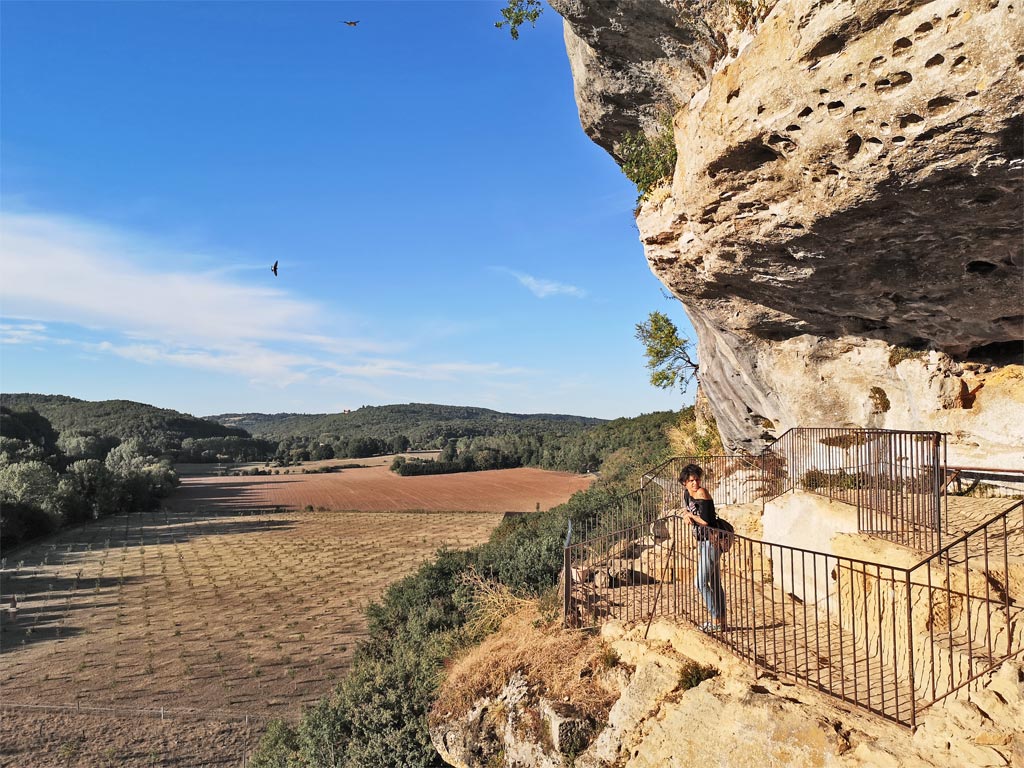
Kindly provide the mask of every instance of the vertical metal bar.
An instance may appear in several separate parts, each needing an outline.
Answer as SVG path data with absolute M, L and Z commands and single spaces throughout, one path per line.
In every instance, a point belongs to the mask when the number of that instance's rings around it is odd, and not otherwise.
M 992 664 L 994 657 L 992 643 L 991 598 L 991 578 L 984 578 L 985 590 L 985 613 L 986 627 L 985 632 L 987 653 L 988 657 L 987 663 Z M 988 525 L 987 524 L 982 531 L 983 537 L 984 573 L 987 575 L 991 573 L 989 560 Z M 1008 622 L 1007 627 L 1011 627 Z
M 851 563 L 851 622 L 851 651 L 853 655 L 853 675 L 854 701 L 859 702 L 859 679 L 860 673 L 857 653 L 858 649 L 858 636 L 856 626 L 857 612 L 857 608 L 856 604 L 857 600 L 854 571 Z
M 817 552 L 812 555 L 813 581 L 814 609 L 815 658 L 816 680 L 819 689 L 821 686 L 821 665 L 820 642 L 820 620 L 818 619 L 819 601 L 818 595 L 817 564 Z
M 936 668 L 935 647 L 934 613 L 932 575 L 932 562 L 928 560 L 927 567 L 928 615 L 927 626 L 929 633 L 929 638 L 928 647 L 930 651 L 930 698 L 934 701 L 936 694 L 936 687 L 935 672 Z
M 969 680 L 974 675 L 974 642 L 971 618 L 971 607 L 972 595 L 970 589 L 970 576 L 968 542 L 970 537 L 963 538 L 964 552 L 963 568 L 965 580 L 964 589 L 964 600 L 966 612 L 966 629 L 965 636 L 967 644 L 968 654 L 968 665 L 965 679 Z M 954 679 L 954 688 L 958 687 Z
M 793 674 L 799 679 L 797 672 L 799 647 L 797 643 L 797 624 L 795 608 L 791 608 L 793 641 L 792 645 L 793 651 Z M 794 598 L 796 594 L 795 583 L 794 548 L 787 547 L 790 557 L 790 596 Z M 788 651 L 784 657 L 784 664 L 789 665 Z M 784 599 L 783 604 L 784 611 L 788 605 Z
M 1010 607 L 1011 600 L 1010 599 L 1011 581 L 1009 577 L 1009 569 L 1008 532 L 1007 528 L 1008 518 L 1010 510 L 1007 510 L 1003 515 L 1002 519 L 1003 525 L 1003 558 L 1005 579 L 1004 592 L 1004 606 L 1007 630 L 1007 646 L 1006 655 L 1009 656 L 1011 652 L 1012 646 L 1011 639 L 1013 633 L 1008 630 L 1011 626 Z M 1021 514 L 1022 529 L 1024 529 L 1024 500 L 1018 504 Z
M 806 553 L 801 549 L 802 590 L 801 594 L 803 598 L 802 606 L 803 618 L 804 660 L 807 676 L 808 683 L 810 682 L 809 645 L 809 636 L 807 616 L 807 590 L 806 567 Z
M 895 569 L 889 568 L 889 590 L 893 599 L 891 613 L 892 662 L 893 670 L 893 691 L 896 721 L 902 722 L 900 715 L 900 695 L 899 672 L 900 645 L 898 636 L 897 621 L 897 605 L 895 599 L 896 594 L 895 587 Z
M 570 517 L 568 523 L 568 527 L 563 554 L 563 569 L 564 581 L 563 604 L 563 623 L 567 628 L 569 625 L 569 616 L 571 605 L 572 575 L 570 557 L 570 545 L 572 534 L 572 521 Z
M 952 678 L 955 682 L 954 652 L 954 647 L 952 631 L 952 594 L 951 583 L 950 558 L 951 552 L 946 558 L 946 579 L 945 583 L 946 597 L 947 621 L 947 636 L 949 652 L 949 662 Z
M 757 680 L 758 659 L 757 655 L 756 608 L 754 589 L 755 585 L 754 578 L 753 541 L 745 540 L 744 545 L 748 560 L 748 567 L 746 571 L 749 575 L 747 582 L 749 597 L 744 602 L 744 620 L 745 644 L 752 654 L 754 679 Z
M 775 560 L 772 556 L 771 560 L 773 572 L 772 574 L 771 591 L 772 635 L 772 644 L 773 668 L 779 671 L 778 654 L 778 642 L 777 638 L 778 622 L 776 618 L 776 605 L 778 588 L 775 583 Z M 782 586 L 782 567 L 780 562 L 779 569 L 780 577 L 779 581 Z M 773 555 L 775 547 L 769 544 L 769 552 Z
M 862 595 L 864 614 L 864 626 L 862 630 L 864 645 L 864 655 L 866 679 L 866 695 L 867 705 L 869 709 L 874 710 L 871 704 L 871 693 L 873 689 L 871 677 L 870 644 L 870 625 L 868 607 L 867 578 L 867 565 L 863 564 L 860 567 L 862 586 Z
M 838 618 L 838 625 L 840 656 L 840 682 L 842 694 L 842 698 L 846 700 L 846 682 L 845 643 L 843 633 L 843 604 L 844 602 L 842 588 L 842 562 L 837 558 L 837 595 L 839 603 Z
M 825 601 L 825 618 L 827 651 L 829 682 L 828 688 L 829 692 L 834 694 L 834 681 L 833 677 L 834 663 L 832 659 L 832 639 L 831 604 L 830 597 L 831 589 L 828 580 L 831 576 L 831 569 L 829 569 L 829 559 L 827 555 L 825 557 L 825 567 L 827 576 L 826 580 Z
M 909 569 L 904 571 L 905 577 L 905 598 L 906 610 L 908 661 L 909 667 L 908 676 L 909 688 L 910 724 L 912 728 L 916 727 L 917 704 L 916 699 L 916 687 L 915 683 L 916 673 L 914 655 L 914 639 L 912 607 L 913 603 L 911 588 L 911 573 Z
M 939 453 L 940 449 L 940 437 L 937 431 L 934 435 L 933 462 L 932 460 L 933 472 L 934 495 L 933 500 L 935 508 L 934 530 L 937 532 L 939 548 L 941 548 L 941 535 L 942 519 L 941 514 L 942 508 L 940 497 L 942 486 L 940 475 L 940 457 Z M 943 445 L 946 443 L 942 440 Z
M 875 584 L 876 598 L 876 619 L 878 630 L 878 637 L 876 645 L 876 652 L 878 656 L 878 667 L 880 698 L 880 711 L 884 713 L 885 709 L 886 689 L 886 683 L 884 673 L 884 656 L 885 652 L 883 628 L 883 620 L 884 610 L 882 602 L 882 589 L 881 566 L 876 564 Z

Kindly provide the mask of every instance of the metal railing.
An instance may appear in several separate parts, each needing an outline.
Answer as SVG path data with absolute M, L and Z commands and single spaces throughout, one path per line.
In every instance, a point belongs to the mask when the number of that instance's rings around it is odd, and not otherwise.
M 911 660 L 917 693 L 923 709 L 968 685 L 1002 661 L 1019 653 L 1024 645 L 1024 607 L 1020 594 L 1013 594 L 1015 584 L 1019 586 L 1024 552 L 1024 503 L 1024 499 L 971 530 L 908 570 L 907 579 L 911 593 L 909 612 L 914 638 L 909 647 L 925 648 L 926 659 Z M 1015 563 L 1018 573 L 1011 573 Z
M 702 482 L 719 506 L 760 502 L 765 493 L 766 476 L 771 476 L 762 457 L 739 455 L 735 456 L 716 455 L 706 456 L 673 457 L 641 476 L 641 489 L 653 483 L 660 486 L 665 491 L 670 507 L 682 507 L 682 487 L 677 479 L 684 466 L 695 464 L 703 470 Z M 774 466 L 774 462 L 769 458 L 768 464 Z
M 1024 561 L 1024 501 L 1019 501 L 907 569 L 733 535 L 733 545 L 718 558 L 728 629 L 716 636 L 757 667 L 791 678 L 903 725 L 915 726 L 920 711 L 970 683 L 1024 648 L 1024 608 L 1010 568 Z M 757 491 L 771 498 L 794 488 L 824 492 L 857 505 L 863 527 L 897 542 L 921 546 L 940 538 L 917 533 L 937 522 L 939 508 L 915 496 L 937 497 L 941 466 L 934 465 L 942 442 L 932 433 L 879 433 L 849 430 L 808 430 L 785 450 L 752 459 L 743 457 L 675 458 L 644 475 L 641 490 L 626 495 L 569 529 L 564 556 L 565 619 L 568 626 L 593 626 L 613 617 L 627 622 L 650 621 L 656 616 L 682 617 L 699 626 L 713 621 L 714 602 L 707 603 L 697 584 L 700 560 L 692 529 L 677 514 L 680 504 L 677 474 L 687 462 L 700 465 L 711 494 L 735 504 L 758 500 Z M 862 472 L 856 483 L 826 483 L 808 489 L 803 482 L 810 471 L 835 476 Z M 891 509 L 896 521 L 883 526 L 876 518 Z M 864 456 L 878 458 L 879 467 L 871 467 Z
M 733 651 L 759 668 L 783 675 L 903 725 L 915 726 L 919 712 L 978 678 L 1024 648 L 1024 605 L 1011 592 L 1010 565 L 1024 554 L 1024 501 L 1017 503 L 910 569 L 761 541 L 734 534 L 732 548 L 720 554 L 718 571 L 724 594 L 726 631 L 716 635 Z M 690 525 L 674 514 L 633 526 L 619 538 L 608 533 L 595 541 L 571 543 L 565 552 L 567 621 L 570 626 L 593 626 L 612 618 L 630 622 L 650 621 L 655 616 L 681 617 L 699 626 L 713 621 L 714 602 L 707 602 L 698 588 L 699 551 Z
M 933 552 L 941 548 L 945 485 L 942 470 L 945 463 L 946 437 L 939 432 L 849 429 L 845 428 L 797 428 L 788 431 L 766 448 L 761 457 L 766 473 L 764 484 L 767 501 L 791 490 L 803 490 L 856 506 L 859 532 L 876 535 L 923 552 Z

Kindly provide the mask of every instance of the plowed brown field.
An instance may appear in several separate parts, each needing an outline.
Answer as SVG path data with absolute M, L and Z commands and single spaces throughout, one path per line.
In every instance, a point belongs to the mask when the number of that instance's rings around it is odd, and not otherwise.
M 427 476 L 401 477 L 389 471 L 388 465 L 382 464 L 321 474 L 303 474 L 294 469 L 288 474 L 235 477 L 184 477 L 180 488 L 171 501 L 174 508 L 301 509 L 308 505 L 316 509 L 375 511 L 408 511 L 412 510 L 501 512 L 546 509 L 564 502 L 575 492 L 589 487 L 594 477 L 532 468 L 525 468 Z

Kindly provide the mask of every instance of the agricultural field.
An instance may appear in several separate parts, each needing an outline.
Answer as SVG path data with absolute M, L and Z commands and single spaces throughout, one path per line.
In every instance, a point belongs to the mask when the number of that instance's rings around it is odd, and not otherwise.
M 589 479 L 533 469 L 400 479 L 382 466 L 317 475 L 189 478 L 161 512 L 109 518 L 60 532 L 51 539 L 14 553 L 3 562 L 3 609 L 0 638 L 0 766 L 239 766 L 269 718 L 297 719 L 303 706 L 326 694 L 348 665 L 355 646 L 366 630 L 362 610 L 393 582 L 411 572 L 443 545 L 462 548 L 485 541 L 506 511 L 523 511 L 563 501 Z
M 423 476 L 401 477 L 389 471 L 392 456 L 373 459 L 333 460 L 274 470 L 280 474 L 233 476 L 185 475 L 182 484 L 170 503 L 178 509 L 201 507 L 215 509 L 242 506 L 249 509 L 304 508 L 308 506 L 336 510 L 385 511 L 433 510 L 490 512 L 531 511 L 546 509 L 564 502 L 575 492 L 590 487 L 592 476 L 528 468 Z M 356 469 L 341 469 L 321 474 L 303 474 L 304 471 L 353 463 L 367 465 Z M 249 470 L 266 469 L 259 465 L 247 465 Z

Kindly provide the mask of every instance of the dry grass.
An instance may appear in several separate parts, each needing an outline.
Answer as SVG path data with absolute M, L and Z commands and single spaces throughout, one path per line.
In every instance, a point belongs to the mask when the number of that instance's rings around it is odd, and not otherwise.
M 461 580 L 471 591 L 473 602 L 473 608 L 465 628 L 468 634 L 473 637 L 483 637 L 498 630 L 507 617 L 533 605 L 535 601 L 517 596 L 504 584 L 484 578 L 476 570 L 472 569 L 462 575 Z
M 673 454 L 677 456 L 688 456 L 719 455 L 724 453 L 723 443 L 717 430 L 713 425 L 709 425 L 708 430 L 705 434 L 698 434 L 695 420 L 683 417 L 678 424 L 666 428 L 666 436 Z
M 602 723 L 618 694 L 601 685 L 602 673 L 618 663 L 618 658 L 606 643 L 597 636 L 589 633 L 565 631 L 560 624 L 545 622 L 536 601 L 530 601 L 505 620 L 500 629 L 452 663 L 431 714 L 432 723 L 468 712 L 476 700 L 498 694 L 516 671 L 520 672 L 532 687 L 547 699 L 571 703 L 582 714 Z

